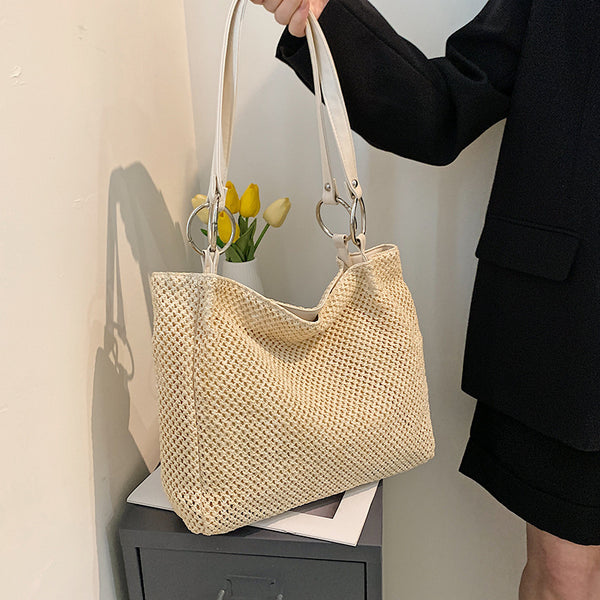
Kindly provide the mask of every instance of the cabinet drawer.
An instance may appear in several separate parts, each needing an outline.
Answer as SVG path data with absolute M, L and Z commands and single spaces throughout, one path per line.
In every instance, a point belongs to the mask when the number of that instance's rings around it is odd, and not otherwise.
M 319 597 L 328 600 L 365 600 L 365 582 L 364 563 L 360 562 L 322 560 L 205 552 L 197 552 L 142 548 L 140 554 L 145 600 L 217 600 L 220 590 L 226 590 L 225 600 L 276 600 L 278 594 L 282 594 L 283 600 L 314 600 Z

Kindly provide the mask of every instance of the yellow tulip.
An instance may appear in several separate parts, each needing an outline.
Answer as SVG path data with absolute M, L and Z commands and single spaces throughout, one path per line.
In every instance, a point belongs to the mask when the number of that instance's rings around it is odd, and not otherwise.
M 218 216 L 218 233 L 220 238 L 225 245 L 227 243 L 231 235 L 231 222 L 228 215 L 225 211 L 221 211 Z M 233 243 L 239 238 L 240 232 L 239 226 L 236 222 L 236 231 L 234 235 Z
M 274 227 L 280 227 L 283 223 L 291 207 L 291 203 L 289 198 L 285 197 L 276 200 L 269 205 L 265 210 L 263 214 L 264 220 L 270 225 Z
M 227 192 L 225 206 L 234 214 L 240 211 L 240 199 L 234 185 L 231 181 L 228 181 L 226 185 L 228 191 Z
M 203 204 L 207 202 L 207 195 L 199 194 L 192 198 L 192 204 L 194 209 Z M 208 215 L 209 217 L 208 207 L 201 209 L 197 214 L 198 217 L 203 223 L 208 224 Z
M 257 185 L 253 183 L 251 183 L 243 194 L 240 200 L 240 215 L 244 217 L 253 217 L 257 215 L 260 209 L 259 189 Z

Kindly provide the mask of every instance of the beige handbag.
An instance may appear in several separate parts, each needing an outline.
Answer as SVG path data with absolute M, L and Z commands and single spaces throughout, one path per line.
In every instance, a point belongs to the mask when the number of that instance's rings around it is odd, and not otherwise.
M 203 273 L 152 273 L 152 292 L 154 312 L 153 348 L 159 400 L 162 483 L 174 509 L 192 532 L 208 535 L 224 533 L 328 496 L 411 469 L 434 456 L 434 439 L 431 425 L 421 335 L 412 297 L 403 279 L 398 247 L 390 243 L 366 249 L 365 208 L 357 175 L 352 135 L 335 67 L 323 33 L 313 13 L 309 14 L 307 35 L 313 69 L 324 182 L 317 210 L 317 221 L 334 242 L 338 271 L 315 307 L 305 308 L 270 299 L 238 282 L 217 274 L 219 256 L 233 240 L 220 249 L 216 245 L 218 212 L 225 210 L 226 187 L 235 100 L 239 32 L 247 0 L 235 0 L 230 10 L 222 55 L 217 126 L 207 204 L 210 213 L 208 248 L 200 249 L 193 242 L 189 228 L 201 206 L 194 210 L 188 222 L 188 240 L 203 257 Z M 331 173 L 323 119 L 328 117 L 340 155 L 351 205 L 341 198 Z M 350 214 L 350 234 L 331 233 L 320 220 L 320 204 L 342 204 Z M 357 231 L 357 209 L 361 212 L 362 230 Z M 348 252 L 350 239 L 360 251 Z

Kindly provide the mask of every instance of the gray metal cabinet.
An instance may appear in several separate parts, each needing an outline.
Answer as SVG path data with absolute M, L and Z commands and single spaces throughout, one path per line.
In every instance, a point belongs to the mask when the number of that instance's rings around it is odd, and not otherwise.
M 380 482 L 359 542 L 355 547 L 247 526 L 223 535 L 207 536 L 192 534 L 173 512 L 128 504 L 119 528 L 130 600 L 381 600 L 382 486 Z

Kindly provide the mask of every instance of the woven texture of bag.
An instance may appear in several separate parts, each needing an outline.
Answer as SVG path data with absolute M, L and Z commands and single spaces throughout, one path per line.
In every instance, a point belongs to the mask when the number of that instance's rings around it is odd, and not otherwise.
M 304 320 L 278 303 L 235 281 L 213 273 L 153 273 L 152 282 L 154 317 L 154 355 L 160 404 L 162 484 L 174 508 L 191 531 L 208 535 L 223 533 L 296 507 L 415 467 L 435 455 L 423 357 L 422 338 L 412 297 L 403 279 L 398 247 L 388 243 L 366 250 L 369 260 L 346 267 L 338 257 L 338 272 L 321 297 L 316 321 Z

